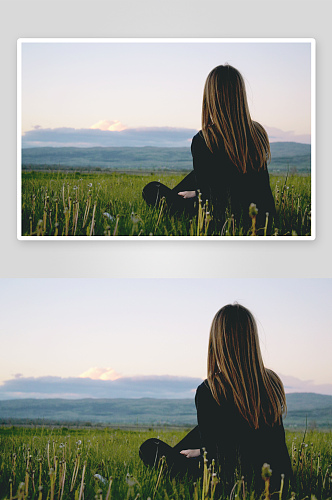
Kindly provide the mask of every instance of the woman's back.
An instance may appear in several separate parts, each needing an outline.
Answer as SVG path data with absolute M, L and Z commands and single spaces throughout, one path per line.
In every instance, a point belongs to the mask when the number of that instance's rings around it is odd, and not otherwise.
M 249 163 L 245 173 L 239 171 L 226 153 L 222 140 L 212 153 L 205 142 L 203 135 L 200 131 L 193 139 L 191 148 L 193 159 L 193 165 L 198 188 L 201 192 L 203 204 L 207 199 L 215 215 L 220 221 L 224 222 L 226 209 L 229 208 L 239 224 L 241 218 L 246 228 L 250 225 L 249 208 L 250 204 L 255 204 L 258 210 L 257 221 L 257 227 L 265 227 L 266 213 L 269 213 L 270 224 L 275 214 L 275 205 L 270 186 L 269 176 L 267 168 L 254 169 Z
M 281 474 L 285 476 L 285 495 L 287 491 L 287 485 L 291 472 L 291 464 L 286 445 L 282 417 L 286 409 L 286 398 L 282 381 L 273 371 L 265 368 L 260 350 L 257 324 L 251 312 L 240 304 L 226 305 L 217 312 L 212 321 L 208 345 L 207 378 L 197 389 L 195 398 L 198 426 L 192 431 L 173 449 L 164 443 L 152 439 L 144 443 L 140 449 L 141 457 L 146 464 L 153 464 L 164 454 L 167 458 L 167 463 L 174 474 L 187 472 L 196 477 L 202 474 L 202 447 L 207 453 L 207 459 L 209 463 L 215 460 L 220 477 L 220 481 L 233 489 L 235 476 L 244 475 L 250 489 L 252 480 L 255 491 L 259 493 L 263 487 L 261 473 L 263 465 L 267 463 L 272 470 L 271 491 L 280 490 Z
M 257 429 L 253 428 L 241 414 L 231 398 L 220 396 L 218 405 L 212 394 L 207 379 L 197 388 L 195 400 L 197 411 L 197 416 L 201 439 L 201 445 L 206 449 L 209 462 L 214 459 L 218 462 L 224 474 L 233 476 L 236 469 L 240 466 L 242 474 L 251 479 L 254 474 L 260 481 L 260 475 L 263 464 L 268 463 L 273 471 L 272 478 L 272 487 L 275 482 L 277 488 L 280 483 L 280 475 L 284 474 L 288 478 L 291 473 L 291 465 L 285 441 L 285 434 L 282 421 L 270 426 L 261 418 Z

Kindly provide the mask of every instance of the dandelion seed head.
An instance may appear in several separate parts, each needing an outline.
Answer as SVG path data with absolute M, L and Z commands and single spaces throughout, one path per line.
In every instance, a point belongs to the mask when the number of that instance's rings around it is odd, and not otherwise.
M 265 481 L 268 478 L 272 475 L 272 471 L 269 464 L 265 463 L 264 463 L 262 467 L 262 477 Z
M 251 203 L 249 207 L 249 216 L 252 218 L 257 216 L 258 212 L 258 210 L 256 204 L 252 203 Z

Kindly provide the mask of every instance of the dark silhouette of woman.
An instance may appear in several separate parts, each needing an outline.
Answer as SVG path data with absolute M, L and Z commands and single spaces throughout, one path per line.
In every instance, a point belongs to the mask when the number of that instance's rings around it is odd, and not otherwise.
M 207 78 L 204 89 L 202 111 L 202 130 L 197 133 L 192 140 L 191 149 L 193 160 L 193 170 L 173 190 L 159 182 L 151 182 L 143 188 L 143 197 L 150 206 L 158 206 L 161 199 L 165 198 L 171 213 L 186 213 L 192 216 L 197 212 L 199 192 L 203 206 L 206 202 L 217 229 L 223 225 L 226 215 L 226 210 L 235 217 L 235 221 L 246 228 L 250 226 L 249 205 L 254 204 L 258 213 L 256 219 L 256 227 L 261 230 L 267 224 L 269 233 L 275 213 L 275 205 L 270 186 L 267 164 L 271 157 L 268 137 L 264 128 L 258 123 L 251 120 L 243 77 L 237 69 L 227 64 L 218 66 L 211 71 Z M 257 234 L 263 234 L 262 230 Z
M 281 415 L 286 411 L 286 398 L 282 382 L 276 374 L 264 366 L 261 354 L 256 323 L 250 311 L 238 304 L 225 306 L 217 312 L 213 320 L 209 336 L 207 369 L 208 377 L 197 389 L 195 398 L 198 425 L 181 441 L 173 448 L 159 439 L 150 439 L 143 443 L 140 449 L 140 457 L 146 465 L 157 467 L 162 456 L 166 457 L 167 466 L 173 476 L 188 474 L 197 479 L 203 472 L 203 452 L 204 448 L 209 465 L 214 459 L 217 470 L 221 470 L 223 480 L 230 485 L 234 485 L 234 473 L 237 469 L 250 485 L 255 481 L 255 487 L 261 490 L 263 481 L 261 477 L 262 466 L 267 463 L 272 470 L 271 491 L 280 490 L 281 475 L 284 475 L 284 494 L 287 494 L 288 482 L 291 472 L 291 464 L 285 441 L 285 434 Z

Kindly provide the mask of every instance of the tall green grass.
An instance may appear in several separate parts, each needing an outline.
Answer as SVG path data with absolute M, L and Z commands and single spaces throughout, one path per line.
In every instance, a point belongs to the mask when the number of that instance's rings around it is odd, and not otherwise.
M 241 479 L 241 474 L 234 475 L 234 482 L 229 485 L 224 485 L 219 471 L 205 470 L 205 480 L 199 480 L 195 485 L 191 479 L 171 479 L 166 472 L 165 465 L 157 471 L 146 468 L 139 459 L 138 450 L 143 441 L 151 437 L 158 437 L 173 446 L 185 436 L 186 430 L 128 431 L 107 428 L 102 430 L 76 430 L 44 428 L 11 428 L 0 428 L 0 499 L 11 499 L 15 498 L 37 500 L 94 499 L 102 500 L 135 499 L 175 500 L 186 499 L 229 498 L 230 490 L 233 490 L 233 500 L 260 499 L 261 492 L 252 491 L 251 486 Z M 326 500 L 332 497 L 332 434 L 314 431 L 304 436 L 298 433 L 286 432 L 286 440 L 293 466 L 294 476 L 285 495 L 286 499 L 300 500 L 315 497 L 319 500 Z M 270 491 L 262 496 L 268 500 Z
M 230 211 L 227 216 L 223 229 L 214 230 L 209 211 L 201 205 L 198 216 L 191 218 L 183 215 L 170 216 L 164 203 L 157 209 L 148 207 L 142 198 L 142 189 L 149 181 L 158 180 L 172 188 L 184 177 L 180 174 L 154 174 L 150 175 L 109 173 L 94 174 L 50 172 L 22 172 L 22 236 L 197 236 L 216 235 L 231 236 L 256 235 L 255 229 L 246 230 L 235 222 Z M 278 214 L 272 228 L 272 234 L 276 236 L 306 236 L 311 234 L 311 193 L 310 176 L 271 176 L 271 186 Z

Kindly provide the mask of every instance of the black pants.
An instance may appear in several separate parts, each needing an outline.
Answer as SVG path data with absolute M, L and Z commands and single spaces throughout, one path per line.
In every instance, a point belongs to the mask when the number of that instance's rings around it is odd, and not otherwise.
M 154 438 L 149 439 L 142 444 L 139 451 L 139 455 L 145 465 L 158 469 L 161 458 L 164 456 L 166 460 L 167 467 L 172 477 L 177 475 L 181 477 L 187 474 L 193 478 L 198 478 L 203 472 L 203 457 L 201 456 L 194 458 L 187 458 L 179 452 L 186 449 L 201 449 L 199 429 L 197 425 L 193 430 L 188 433 L 178 444 L 173 447 L 158 439 Z
M 162 198 L 166 198 L 166 203 L 172 215 L 176 213 L 184 213 L 191 216 L 195 215 L 197 212 L 197 197 L 186 199 L 178 195 L 179 192 L 184 191 L 196 191 L 196 180 L 194 171 L 192 171 L 176 186 L 172 190 L 165 185 L 159 182 L 155 181 L 148 183 L 143 189 L 142 195 L 147 204 L 150 206 L 158 207 Z

